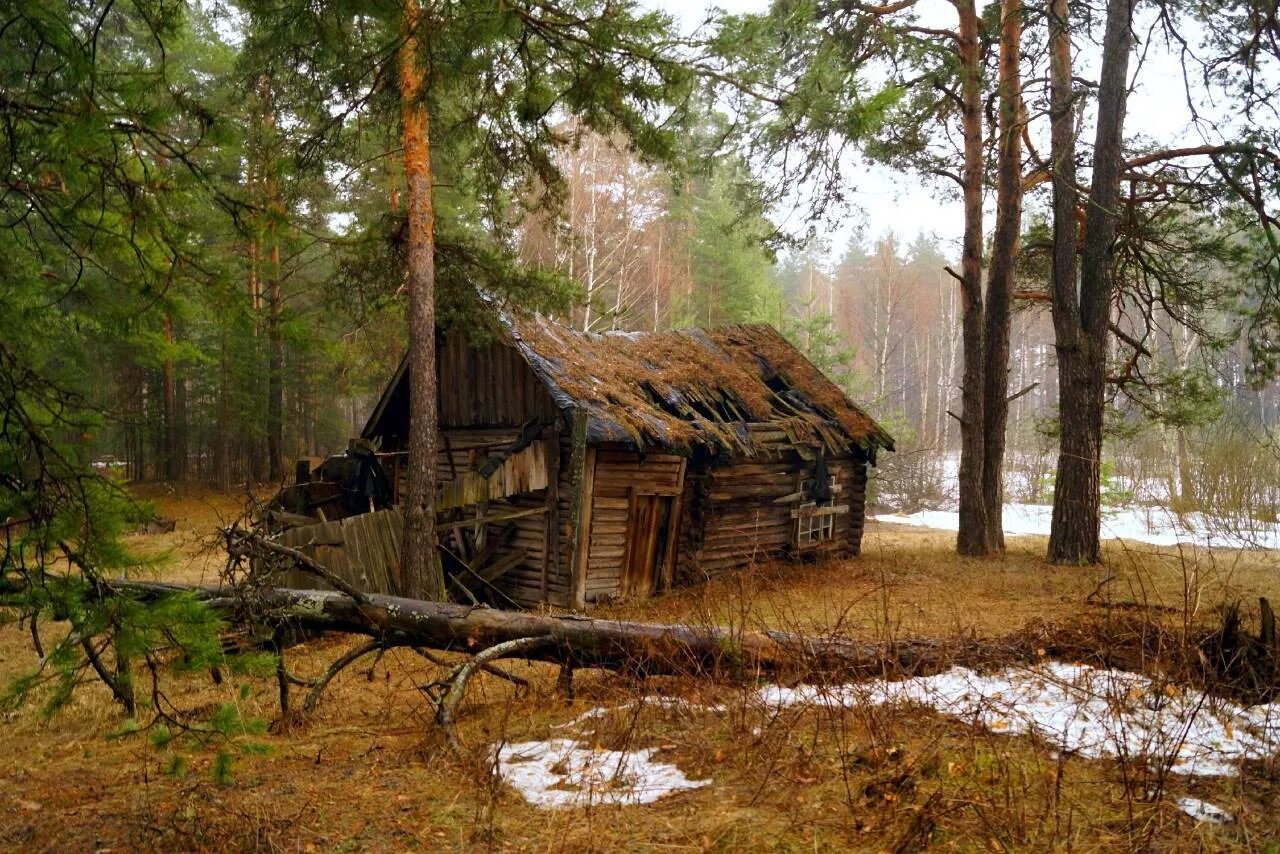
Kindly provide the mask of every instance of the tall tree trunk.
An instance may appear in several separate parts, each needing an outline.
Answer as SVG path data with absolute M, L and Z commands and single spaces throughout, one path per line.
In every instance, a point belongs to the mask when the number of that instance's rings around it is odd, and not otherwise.
M 425 72 L 420 55 L 419 31 L 422 17 L 418 0 L 404 0 L 405 38 L 399 53 L 404 162 L 408 201 L 409 333 L 410 429 L 406 492 L 403 500 L 405 523 L 402 557 L 402 583 L 404 595 L 417 599 L 443 600 L 445 596 L 443 575 L 436 548 L 435 519 L 436 468 L 438 419 L 434 297 L 434 221 L 429 112 L 426 99 Z
M 271 239 L 270 262 L 271 279 L 268 284 L 267 297 L 268 386 L 267 393 L 267 434 L 268 478 L 274 482 L 282 481 L 285 471 L 283 457 L 283 414 L 284 406 L 283 391 L 284 351 L 283 328 L 283 308 L 279 236 L 277 226 L 274 220 L 269 228 Z M 273 218 L 278 212 L 278 205 L 273 202 Z
M 268 279 L 266 297 L 266 324 L 268 355 L 266 425 L 268 477 L 272 482 L 281 482 L 285 472 L 283 457 L 283 379 L 284 361 L 282 276 L 279 226 L 283 216 L 277 167 L 273 161 L 266 164 L 265 186 L 268 217 L 267 235 L 269 239 Z M 263 94 L 265 111 L 265 132 L 269 141 L 275 142 L 276 119 L 270 78 L 263 77 Z
M 263 218 L 261 210 L 260 185 L 265 159 L 263 132 L 265 121 L 262 115 L 255 111 L 254 117 L 255 133 L 253 143 L 249 149 L 249 160 L 246 179 L 246 193 L 251 203 L 256 207 L 249 221 L 248 264 L 248 278 L 247 287 L 252 319 L 254 342 L 253 354 L 256 360 L 259 354 L 258 347 L 259 334 L 262 324 L 262 311 L 263 307 L 261 269 Z M 261 438 L 255 431 L 247 440 L 248 455 L 246 479 L 265 480 L 270 474 L 267 454 Z M 252 393 L 256 397 L 260 390 L 256 376 L 252 380 Z M 260 96 L 263 96 L 267 84 L 265 75 L 260 82 Z
M 176 464 L 174 480 L 181 482 L 193 476 L 190 467 L 190 436 L 188 414 L 188 381 L 179 369 L 175 377 L 175 432 L 174 445 Z
M 961 65 L 962 128 L 964 143 L 963 189 L 964 203 L 964 228 L 961 282 L 963 375 L 962 384 L 961 456 L 959 470 L 959 527 L 956 550 L 963 555 L 984 555 L 991 552 L 982 486 L 985 448 L 984 435 L 985 426 L 984 405 L 985 383 L 984 312 L 981 287 L 983 154 L 981 102 L 981 51 L 978 32 L 979 21 L 974 0 L 956 0 L 959 22 L 958 52 Z
M 223 329 L 220 334 L 219 361 L 218 417 L 216 427 L 214 480 L 218 490 L 229 491 L 232 482 L 231 471 L 230 425 L 231 377 L 227 330 Z
M 985 426 L 982 489 L 987 528 L 987 547 L 994 551 L 1004 551 L 1002 516 L 1003 495 L 1003 470 L 1008 414 L 1008 372 L 1014 264 L 1020 233 L 1022 202 L 1021 148 L 1022 114 L 1020 68 L 1022 28 L 1022 0 L 1004 0 L 1002 7 L 999 61 L 999 138 L 996 221 L 986 293 L 985 326 L 986 369 L 984 413 Z
M 1074 230 L 1074 212 L 1057 199 L 1063 156 L 1056 142 L 1066 132 L 1055 125 L 1070 121 L 1070 109 L 1054 117 L 1055 201 L 1055 327 L 1059 360 L 1060 396 L 1060 447 L 1048 557 L 1053 563 L 1090 564 L 1100 561 L 1100 483 L 1106 352 L 1112 285 L 1110 272 L 1122 160 L 1123 123 L 1127 97 L 1133 0 L 1109 0 L 1099 90 L 1092 182 L 1081 250 L 1078 309 L 1074 291 L 1074 275 L 1069 283 L 1061 279 L 1059 254 L 1066 254 L 1056 243 L 1069 222 Z M 1066 40 L 1065 3 L 1051 15 L 1051 26 L 1062 28 L 1058 40 Z M 1058 80 L 1057 55 L 1070 47 L 1055 47 L 1054 108 L 1060 107 L 1057 89 L 1070 83 Z M 1070 304 L 1057 302 L 1070 289 Z
M 163 319 L 164 336 L 167 348 L 163 365 L 163 377 L 164 469 L 164 478 L 173 483 L 182 479 L 182 461 L 180 455 L 180 434 L 178 418 L 176 369 L 171 351 L 175 341 L 171 314 L 166 312 Z
M 125 361 L 122 384 L 127 408 L 127 416 L 125 429 L 126 445 L 126 472 L 128 480 L 137 482 L 145 479 L 145 446 L 146 400 L 145 372 L 138 364 L 137 360 L 130 358 Z

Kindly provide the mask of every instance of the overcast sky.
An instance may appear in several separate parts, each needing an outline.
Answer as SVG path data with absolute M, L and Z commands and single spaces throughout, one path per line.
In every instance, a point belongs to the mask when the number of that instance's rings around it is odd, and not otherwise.
M 907 244 L 919 233 L 936 234 L 943 242 L 947 253 L 958 257 L 963 221 L 959 199 L 946 198 L 934 189 L 923 186 L 919 176 L 876 167 L 847 176 L 854 190 L 849 196 L 856 210 L 831 222 L 828 234 L 835 254 L 839 255 L 851 237 L 859 234 L 868 242 L 892 230 Z M 1191 126 L 1177 59 L 1158 50 L 1149 51 L 1130 99 L 1126 127 L 1128 139 L 1142 134 L 1167 144 L 1195 144 L 1201 141 Z M 722 0 L 712 3 L 705 0 L 639 0 L 643 5 L 670 13 L 687 31 L 699 25 L 713 6 L 735 13 L 765 11 L 769 0 Z M 918 7 L 922 23 L 951 28 L 955 25 L 955 11 L 947 0 L 922 0 Z M 1077 46 L 1076 74 L 1096 78 L 1093 53 L 1086 44 Z M 992 225 L 993 210 L 987 213 L 987 233 Z

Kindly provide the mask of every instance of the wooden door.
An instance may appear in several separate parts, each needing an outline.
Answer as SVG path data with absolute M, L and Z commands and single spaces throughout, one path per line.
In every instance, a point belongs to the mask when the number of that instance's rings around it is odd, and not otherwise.
M 665 577 L 664 568 L 671 555 L 674 533 L 673 496 L 632 493 L 630 500 L 620 593 L 624 598 L 645 598 L 656 592 L 659 581 Z

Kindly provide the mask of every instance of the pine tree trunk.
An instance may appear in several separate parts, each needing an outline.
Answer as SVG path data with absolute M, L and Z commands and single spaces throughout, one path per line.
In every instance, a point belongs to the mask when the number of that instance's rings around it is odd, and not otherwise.
M 1059 564 L 1093 564 L 1100 560 L 1100 475 L 1107 338 L 1112 286 L 1110 271 L 1122 161 L 1123 124 L 1127 95 L 1133 0 L 1109 0 L 1103 50 L 1091 190 L 1081 251 L 1079 309 L 1075 313 L 1074 276 L 1070 305 L 1056 303 L 1067 287 L 1066 280 L 1055 277 L 1055 330 L 1058 334 L 1060 393 L 1060 451 L 1048 559 Z M 1061 221 L 1066 212 L 1055 197 L 1055 232 L 1067 226 Z M 1064 163 L 1055 141 L 1064 130 L 1054 126 L 1054 159 L 1060 170 Z M 1065 8 L 1051 16 L 1055 26 L 1065 27 Z M 1070 83 L 1058 80 L 1055 58 L 1055 106 L 1059 87 Z M 1055 123 L 1070 122 L 1070 109 L 1065 116 L 1055 116 Z M 1060 263 L 1058 253 L 1066 248 L 1055 246 L 1055 270 Z
M 175 377 L 175 432 L 174 447 L 176 464 L 174 481 L 183 482 L 192 476 L 190 468 L 190 437 L 188 415 L 188 381 L 178 370 Z
M 179 432 L 177 408 L 176 370 L 171 353 L 166 353 L 163 365 L 163 378 L 164 470 L 163 477 L 170 482 L 181 480 L 181 465 L 179 447 Z M 167 346 L 172 347 L 174 340 L 172 316 L 166 312 L 163 319 L 164 338 Z
M 283 206 L 281 202 L 277 166 L 268 162 L 265 181 L 266 199 L 269 218 L 267 234 L 270 243 L 266 300 L 268 363 L 266 419 L 268 479 L 276 483 L 282 482 L 285 474 L 283 454 L 283 415 L 284 411 L 283 388 L 284 357 L 282 279 L 279 225 L 283 217 Z M 266 112 L 265 129 L 269 140 L 275 141 L 276 120 L 270 78 L 264 78 L 263 91 Z
M 219 388 L 218 395 L 218 418 L 216 427 L 214 480 L 218 490 L 229 491 L 232 481 L 231 472 L 230 421 L 231 375 L 228 348 L 228 334 L 225 329 L 221 332 L 220 341 Z
M 249 222 L 247 291 L 253 320 L 253 357 L 258 358 L 258 337 L 262 322 L 261 316 L 263 306 L 261 273 L 262 217 L 260 209 L 254 211 Z M 249 161 L 246 179 L 246 193 L 252 205 L 260 205 L 260 174 L 263 170 L 264 153 L 261 138 L 263 123 L 260 117 L 255 116 L 255 139 L 249 150 Z M 268 456 L 262 442 L 262 437 L 255 432 L 245 440 L 246 460 L 246 479 L 266 480 L 269 474 Z M 252 381 L 252 394 L 256 397 L 260 389 L 255 371 Z M 261 86 L 265 90 L 267 80 L 264 76 Z
M 984 434 L 985 426 L 984 403 L 985 384 L 984 311 L 981 291 L 983 158 L 981 100 L 981 63 L 977 13 L 974 0 L 962 0 L 956 4 L 960 17 L 958 50 L 962 77 L 962 125 L 964 141 L 963 193 L 965 217 L 961 281 L 963 374 L 962 390 L 961 456 L 959 470 L 959 529 L 957 537 L 957 552 L 966 555 L 985 555 L 991 551 L 982 488 L 985 449 Z
M 126 428 L 127 444 L 127 476 L 130 481 L 138 482 L 145 480 L 146 443 L 145 439 L 146 411 L 146 372 L 140 367 L 135 359 L 130 359 L 127 364 L 125 375 L 129 415 Z
M 1020 233 L 1022 200 L 1021 151 L 1022 114 L 1020 68 L 1022 0 L 1006 0 L 1002 5 L 999 69 L 999 141 L 996 221 L 986 295 L 985 326 L 986 369 L 984 413 L 985 429 L 982 486 L 987 528 L 987 548 L 993 551 L 1004 551 L 1002 516 L 1003 498 L 1003 470 L 1008 414 L 1008 372 L 1014 264 Z
M 493 609 L 372 594 L 362 604 L 339 592 L 265 587 L 253 591 L 255 612 L 270 622 L 310 631 L 356 633 L 383 639 L 388 646 L 403 645 L 455 651 L 476 651 L 518 639 L 539 638 L 545 641 L 526 650 L 516 657 L 566 664 L 572 667 L 615 669 L 644 674 L 700 675 L 719 674 L 732 678 L 755 678 L 758 673 L 821 674 L 826 678 L 857 673 L 914 673 L 929 669 L 1023 656 L 1018 641 L 939 640 L 898 638 L 890 642 L 863 642 L 836 636 L 807 635 L 781 631 L 755 631 L 709 625 L 659 624 Z M 144 599 L 184 592 L 234 620 L 244 613 L 242 591 L 125 579 L 103 589 Z
M 399 53 L 404 162 L 408 201 L 409 330 L 410 430 L 406 493 L 404 499 L 405 527 L 402 556 L 402 585 L 405 596 L 416 599 L 443 600 L 445 596 L 443 576 L 436 547 L 434 504 L 436 489 L 436 455 L 438 423 L 434 301 L 434 218 L 429 115 L 425 89 L 425 74 L 419 54 L 421 11 L 418 0 L 404 0 L 405 39 Z
M 270 257 L 270 268 L 271 278 L 268 284 L 267 299 L 268 386 L 267 391 L 267 440 L 268 476 L 271 481 L 278 483 L 282 481 L 285 471 L 283 460 L 283 392 L 284 346 L 282 323 L 283 305 L 281 287 L 280 247 L 277 227 L 274 221 L 270 227 L 271 246 Z

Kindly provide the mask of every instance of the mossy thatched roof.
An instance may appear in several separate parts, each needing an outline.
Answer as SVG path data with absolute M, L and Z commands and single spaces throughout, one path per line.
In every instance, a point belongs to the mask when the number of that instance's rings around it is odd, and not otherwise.
M 893 438 L 771 326 L 761 324 L 654 332 L 583 333 L 538 315 L 495 309 L 501 339 L 520 353 L 562 412 L 584 415 L 590 444 L 621 443 L 642 450 L 665 450 L 687 454 L 698 448 L 750 455 L 789 448 L 801 450 L 821 448 L 838 456 L 857 446 L 872 461 L 878 448 L 893 450 Z M 366 438 L 385 432 L 389 400 L 399 399 L 400 418 L 407 417 L 407 371 L 403 362 L 365 428 Z
M 519 350 L 562 408 L 586 413 L 590 442 L 621 442 L 639 447 L 684 450 L 700 445 L 754 453 L 754 425 L 774 425 L 794 444 L 820 446 L 838 454 L 853 444 L 872 456 L 877 448 L 893 449 L 893 438 L 769 324 L 760 324 L 655 332 L 584 333 L 535 315 L 507 315 L 502 320 L 509 342 Z

